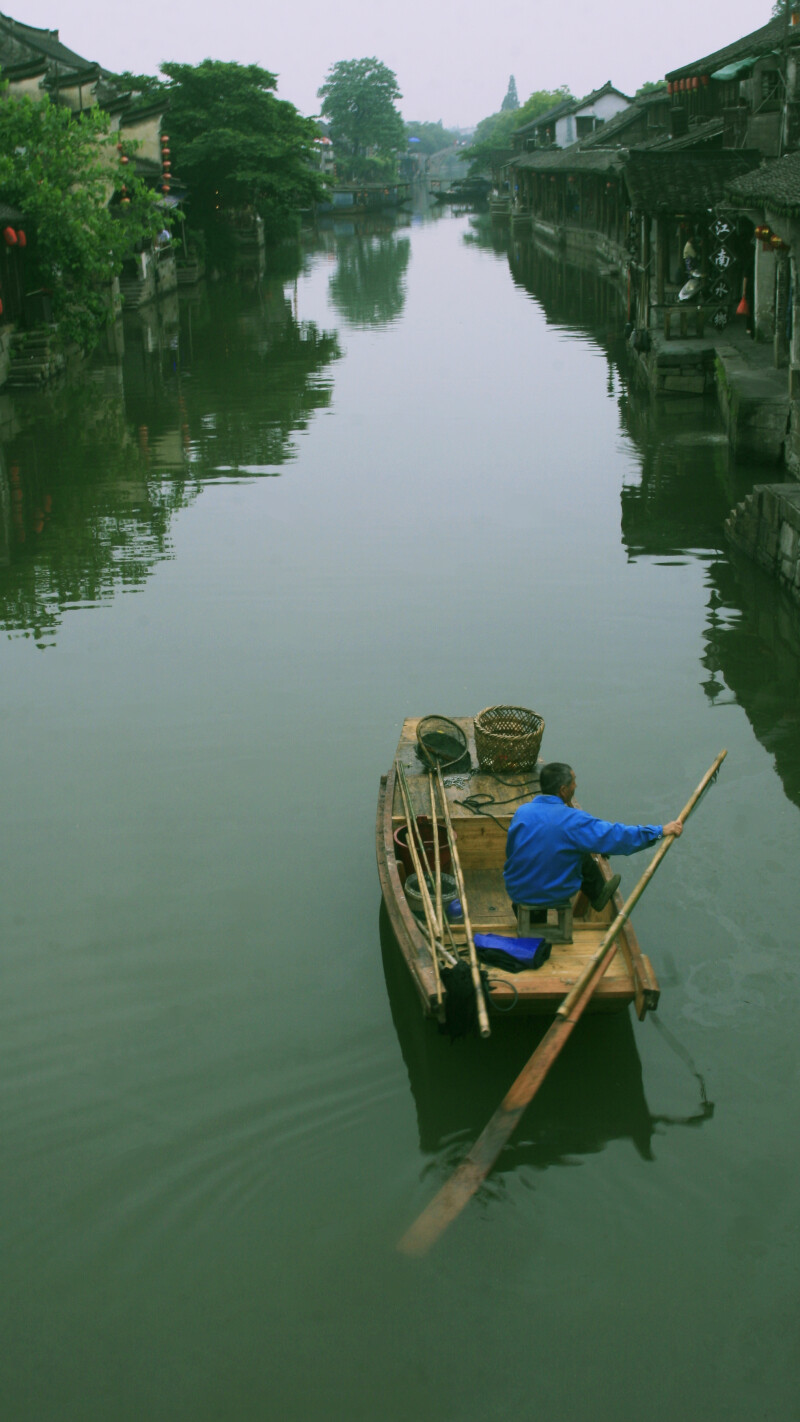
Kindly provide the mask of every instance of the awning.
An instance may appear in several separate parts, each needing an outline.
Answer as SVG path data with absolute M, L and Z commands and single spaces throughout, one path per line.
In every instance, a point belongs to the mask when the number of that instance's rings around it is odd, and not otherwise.
M 711 79 L 722 81 L 732 80 L 750 71 L 757 61 L 767 56 L 763 55 L 751 56 L 731 63 L 711 73 Z M 778 54 L 777 50 L 771 53 Z

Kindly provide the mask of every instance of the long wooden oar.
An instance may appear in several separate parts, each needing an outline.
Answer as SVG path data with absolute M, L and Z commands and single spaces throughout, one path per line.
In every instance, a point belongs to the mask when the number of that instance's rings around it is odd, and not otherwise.
M 449 808 L 440 765 L 437 761 L 436 768 L 437 783 L 439 789 L 454 875 L 457 883 L 463 913 L 470 968 L 475 995 L 480 1037 L 487 1038 L 491 1032 L 472 930 L 464 881 L 452 826 Z
M 465 1159 L 399 1242 L 398 1248 L 405 1253 L 419 1255 L 426 1252 L 461 1211 L 489 1173 L 495 1161 L 573 1030 L 613 955 L 616 937 L 674 840 L 674 836 L 665 836 L 651 862 L 605 935 L 598 950 L 560 1006 L 554 1021 Z M 728 751 L 722 750 L 678 817 L 683 824 L 718 771 Z
M 437 1008 L 437 1016 L 442 1020 L 444 1011 L 442 986 L 438 958 L 439 945 L 437 941 L 438 927 L 428 891 L 426 870 L 429 876 L 429 870 L 420 833 L 419 842 L 424 861 L 420 857 L 415 840 L 415 830 L 419 835 L 419 829 L 412 809 L 410 795 L 402 763 L 396 760 L 396 773 L 407 822 L 407 841 L 417 877 L 429 938 L 429 945 L 433 966 Z

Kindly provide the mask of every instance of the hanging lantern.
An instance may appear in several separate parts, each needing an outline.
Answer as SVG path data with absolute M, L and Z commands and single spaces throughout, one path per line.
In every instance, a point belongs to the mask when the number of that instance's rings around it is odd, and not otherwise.
M 171 160 L 167 160 L 162 164 L 164 173 L 169 173 L 171 170 Z
M 116 146 L 118 152 L 122 152 L 123 148 L 122 142 L 118 142 Z
M 164 183 L 161 190 L 164 195 L 168 194 L 170 190 L 170 186 L 168 183 Z
M 25 248 L 27 244 L 26 232 L 21 229 L 16 232 L 18 245 L 23 248 Z
M 169 135 L 165 134 L 161 134 L 161 140 L 162 146 L 169 143 Z
M 669 81 L 667 85 L 668 93 L 670 96 L 673 94 L 673 90 L 674 86 L 672 81 Z
M 699 76 L 693 76 L 691 82 L 691 86 L 693 91 L 698 90 L 700 85 Z
M 2 233 L 5 241 L 8 246 L 13 246 L 17 244 L 17 236 L 15 231 L 11 226 L 7 226 Z
M 772 233 L 769 239 L 771 245 L 776 248 L 778 247 L 782 247 L 783 245 L 782 239 L 776 234 Z
M 121 197 L 121 205 L 130 205 L 130 197 Z
M 710 81 L 710 77 L 707 73 L 701 76 L 701 83 L 704 88 L 709 86 Z

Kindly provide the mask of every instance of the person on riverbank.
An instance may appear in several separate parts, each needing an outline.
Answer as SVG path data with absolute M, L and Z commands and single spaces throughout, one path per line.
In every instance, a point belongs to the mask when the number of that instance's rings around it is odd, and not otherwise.
M 543 767 L 539 776 L 540 794 L 523 806 L 514 814 L 508 834 L 504 875 L 507 892 L 515 904 L 531 904 L 544 907 L 565 901 L 580 890 L 574 909 L 577 916 L 585 913 L 589 903 L 598 911 L 608 903 L 620 884 L 619 874 L 606 881 L 593 855 L 630 855 L 660 840 L 665 834 L 680 836 L 683 826 L 678 820 L 661 825 L 630 825 L 599 820 L 572 805 L 577 783 L 573 769 L 565 763 L 552 762 Z

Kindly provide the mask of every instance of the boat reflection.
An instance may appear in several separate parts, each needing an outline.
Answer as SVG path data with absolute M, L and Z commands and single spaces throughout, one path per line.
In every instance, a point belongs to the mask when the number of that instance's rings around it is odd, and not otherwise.
M 664 1125 L 698 1126 L 714 1112 L 701 1087 L 697 1111 L 685 1117 L 652 1114 L 647 1103 L 631 1017 L 625 1012 L 584 1018 L 523 1119 L 510 1145 L 501 1154 L 492 1174 L 517 1170 L 521 1165 L 540 1170 L 602 1151 L 611 1140 L 629 1140 L 643 1160 L 653 1160 L 653 1135 Z M 472 1038 L 452 1041 L 425 1018 L 382 905 L 379 926 L 383 964 L 391 1012 L 416 1105 L 421 1153 L 429 1158 L 423 1172 L 439 1174 L 456 1166 L 488 1121 L 550 1024 L 547 1019 L 494 1020 L 491 1044 Z

